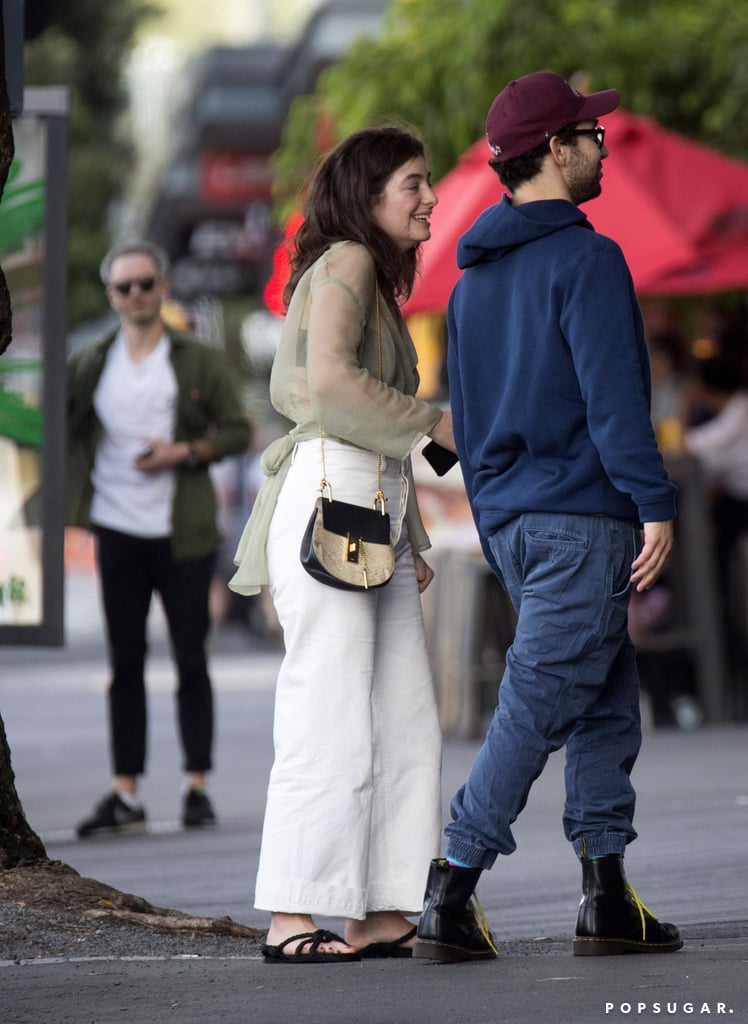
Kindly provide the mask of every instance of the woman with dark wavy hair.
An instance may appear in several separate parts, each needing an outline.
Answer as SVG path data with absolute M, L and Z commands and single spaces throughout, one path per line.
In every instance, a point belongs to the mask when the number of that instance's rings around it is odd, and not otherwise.
M 430 236 L 429 217 L 436 203 L 421 141 L 399 127 L 379 127 L 351 134 L 320 162 L 308 188 L 303 223 L 295 237 L 290 279 L 284 298 L 289 307 L 270 382 L 272 404 L 296 426 L 267 450 L 262 461 L 268 475 L 240 544 L 232 589 L 249 595 L 268 583 L 284 636 L 285 656 L 278 676 L 274 731 L 275 759 L 270 778 L 254 906 L 272 913 L 263 955 L 269 963 L 346 962 L 377 956 L 410 956 L 415 930 L 406 916 L 420 911 L 427 863 L 439 845 L 441 740 L 419 596 L 434 576 L 420 553 L 429 546 L 416 501 L 409 453 L 427 436 L 454 452 L 450 414 L 415 397 L 419 383 L 416 352 L 400 310 L 414 283 L 418 246 Z M 378 455 L 397 561 L 388 585 L 354 593 L 325 586 L 305 572 L 299 557 L 301 539 L 322 478 L 320 427 L 324 436 L 325 473 L 336 499 L 370 507 L 377 484 Z M 315 916 L 345 918 L 344 938 L 316 925 Z

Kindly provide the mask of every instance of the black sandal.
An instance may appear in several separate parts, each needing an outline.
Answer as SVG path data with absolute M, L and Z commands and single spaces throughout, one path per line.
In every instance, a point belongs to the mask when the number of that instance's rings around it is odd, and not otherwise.
M 336 941 L 347 944 L 341 937 L 334 933 L 323 929 L 318 929 L 311 932 L 301 933 L 288 938 L 278 945 L 263 944 L 260 950 L 267 963 L 330 963 L 359 961 L 362 955 L 357 952 L 348 953 L 326 952 L 319 952 L 319 946 L 323 943 Z M 297 940 L 301 940 L 293 953 L 284 953 L 285 946 Z
M 415 926 L 400 938 L 396 940 L 388 942 L 378 942 L 367 945 L 358 951 L 362 958 L 410 958 L 412 955 L 412 948 L 404 945 L 417 934 L 417 929 Z

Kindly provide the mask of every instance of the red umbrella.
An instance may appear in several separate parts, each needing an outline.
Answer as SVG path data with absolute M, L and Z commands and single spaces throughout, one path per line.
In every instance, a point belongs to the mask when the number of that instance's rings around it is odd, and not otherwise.
M 595 228 L 620 243 L 640 294 L 694 294 L 748 287 L 748 166 L 663 129 L 652 120 L 619 110 L 603 119 L 607 129 L 606 142 L 610 154 L 603 164 L 603 194 L 583 208 Z M 485 208 L 499 201 L 503 190 L 494 172 L 487 166 L 490 153 L 484 138 L 475 143 L 436 187 L 439 203 L 431 217 L 432 239 L 422 247 L 421 274 L 405 310 L 406 314 L 445 308 L 450 293 L 459 276 L 455 254 L 458 239 Z
M 282 298 L 284 290 L 290 275 L 289 251 L 292 247 L 294 235 L 303 221 L 303 215 L 299 212 L 293 212 L 285 223 L 283 240 L 275 249 L 273 259 L 273 271 L 264 288 L 263 297 L 267 309 L 274 315 L 280 317 L 285 317 L 286 309 Z

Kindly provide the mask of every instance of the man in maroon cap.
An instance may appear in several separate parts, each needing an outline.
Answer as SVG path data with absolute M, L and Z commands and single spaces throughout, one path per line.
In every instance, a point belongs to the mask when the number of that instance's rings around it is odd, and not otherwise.
M 468 905 L 481 871 L 516 848 L 511 828 L 552 751 L 566 747 L 564 832 L 581 862 L 583 892 L 572 951 L 577 955 L 675 951 L 683 945 L 675 926 L 658 922 L 625 879 L 622 854 L 636 835 L 633 824 L 635 794 L 629 777 L 640 747 L 639 679 L 626 621 L 630 591 L 649 589 L 661 573 L 672 544 L 675 493 L 657 448 L 650 420 L 650 376 L 641 315 L 623 254 L 615 242 L 596 233 L 579 206 L 601 194 L 606 131 L 598 119 L 619 106 L 616 89 L 583 95 L 557 74 L 538 72 L 509 83 L 495 99 L 486 118 L 491 165 L 510 194 L 484 212 L 460 240 L 457 255 L 463 273 L 450 298 L 448 368 L 455 439 L 471 507 L 486 558 L 510 596 L 518 617 L 515 637 L 507 654 L 496 713 L 466 782 L 452 800 L 446 857 L 432 862 L 414 956 L 443 960 L 489 959 L 497 954 L 490 934 Z

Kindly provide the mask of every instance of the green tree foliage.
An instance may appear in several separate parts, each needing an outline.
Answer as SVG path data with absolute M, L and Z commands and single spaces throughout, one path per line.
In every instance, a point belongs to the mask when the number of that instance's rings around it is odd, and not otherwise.
M 71 326 L 104 313 L 106 306 L 98 279 L 98 265 L 111 240 L 110 221 L 112 206 L 124 193 L 133 155 L 123 115 L 128 101 L 123 72 L 139 24 L 156 9 L 146 0 L 119 0 L 114 5 L 96 0 L 78 0 L 74 3 L 62 3 L 54 6 L 53 23 L 25 46 L 25 82 L 27 86 L 68 85 L 71 99 L 69 164 L 69 321 Z
M 310 125 L 333 124 L 336 139 L 365 125 L 394 119 L 414 125 L 426 141 L 435 181 L 451 168 L 461 153 L 485 131 L 485 115 L 492 99 L 507 81 L 534 70 L 553 70 L 591 90 L 617 87 L 625 109 L 655 117 L 662 125 L 735 156 L 748 159 L 748 4 L 723 0 L 521 0 L 392 0 L 381 39 L 356 42 L 343 60 L 320 77 L 315 95 L 297 98 L 288 120 L 282 146 L 276 155 L 276 194 L 282 214 L 286 212 L 317 153 L 319 131 L 310 131 Z

